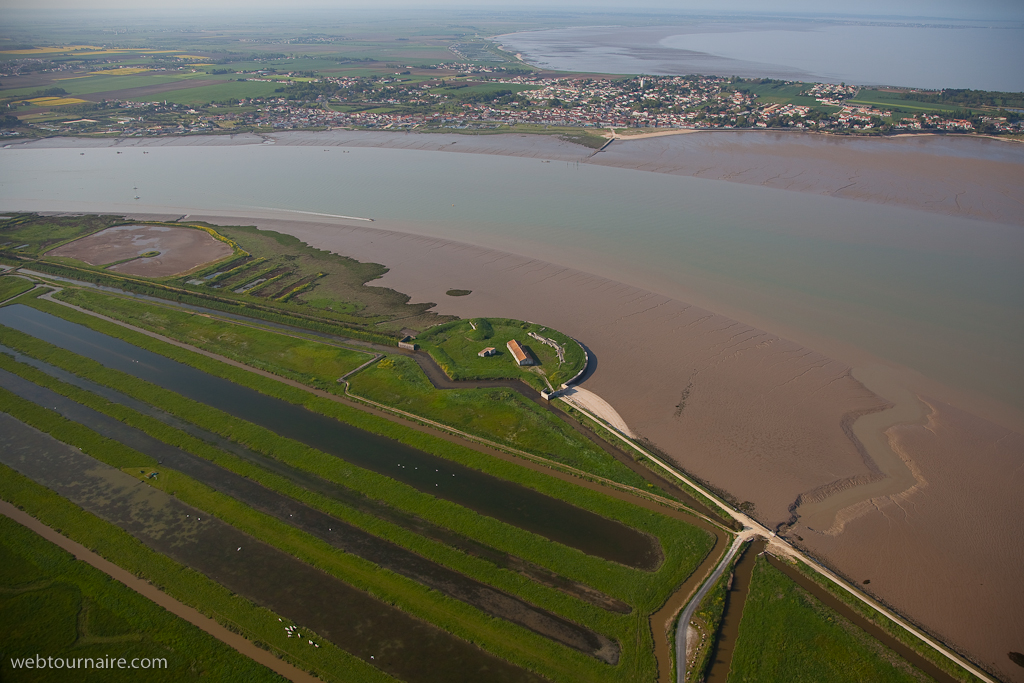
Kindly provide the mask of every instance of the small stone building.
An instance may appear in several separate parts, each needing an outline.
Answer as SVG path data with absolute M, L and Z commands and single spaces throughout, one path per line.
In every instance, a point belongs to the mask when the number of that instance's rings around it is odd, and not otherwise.
M 533 359 L 528 355 L 519 342 L 513 339 L 507 343 L 507 347 L 516 362 L 520 366 L 527 366 L 534 365 Z

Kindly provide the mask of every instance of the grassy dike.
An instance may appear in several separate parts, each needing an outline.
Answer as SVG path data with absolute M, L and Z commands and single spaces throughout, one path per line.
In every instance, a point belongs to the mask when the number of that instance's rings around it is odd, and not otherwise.
M 361 372 L 350 380 L 352 390 L 356 394 L 477 436 L 638 488 L 649 488 L 645 481 L 546 410 L 507 389 L 435 390 L 415 362 L 397 355 Z M 332 393 L 343 394 L 343 388 L 334 380 L 371 358 L 366 353 L 344 349 L 312 340 L 297 339 L 277 332 L 253 328 L 144 302 L 80 289 L 64 289 L 56 298 L 113 318 L 225 356 L 242 363 Z
M 838 600 L 846 605 L 891 636 L 914 651 L 957 680 L 967 683 L 979 683 L 980 679 L 962 668 L 908 631 L 838 586 L 825 578 L 802 562 L 794 563 L 797 570 Z
M 75 658 L 114 656 L 128 658 L 165 658 L 168 668 L 145 670 L 146 681 L 172 683 L 204 677 L 220 681 L 244 683 L 276 682 L 285 680 L 193 625 L 166 610 L 12 520 L 0 516 L 0 649 L 7 655 L 0 665 L 4 680 L 17 678 L 9 659 L 33 656 Z M 75 671 L 78 678 L 86 680 L 128 681 L 140 679 L 138 670 Z M 68 681 L 68 672 L 51 668 L 32 670 L 31 679 L 45 683 Z
M 82 289 L 67 288 L 56 295 L 58 299 L 221 355 L 253 367 L 323 390 L 340 392 L 336 380 L 372 358 L 371 351 L 359 351 L 212 318 L 189 311 Z
M 367 515 L 356 512 L 322 496 L 313 493 L 150 418 L 52 378 L 28 366 L 10 360 L 0 354 L 1 367 L 159 438 L 308 504 L 473 577 L 524 598 L 579 623 L 625 638 L 634 625 L 629 617 L 615 615 L 477 559 Z M 408 579 L 374 568 L 370 563 L 340 552 L 323 542 L 216 492 L 184 475 L 161 467 L 161 479 L 146 482 L 172 494 L 182 501 L 199 508 L 343 580 L 436 624 L 448 614 L 458 614 L 456 626 L 446 629 L 474 641 L 488 643 L 487 631 L 499 626 L 512 627 L 497 642 L 515 642 L 516 637 L 540 641 L 529 644 L 528 652 L 536 653 L 553 644 L 529 632 L 478 613 L 473 609 L 428 590 L 426 594 L 445 603 L 425 613 L 399 589 L 410 586 L 424 590 Z M 137 467 L 144 464 L 151 470 L 155 462 L 121 445 L 105 451 L 103 438 L 72 422 L 64 427 L 74 431 L 76 444 L 88 442 L 103 460 L 142 480 Z M 16 401 L 0 403 L 6 411 L 20 417 L 29 407 Z M 355 561 L 356 571 L 346 565 L 346 559 Z
M 172 597 L 190 606 L 274 653 L 299 668 L 333 680 L 355 683 L 385 683 L 394 679 L 327 642 L 311 652 L 295 639 L 287 639 L 276 614 L 232 593 L 212 580 L 152 550 L 119 528 L 83 510 L 64 498 L 0 463 L 0 496 L 59 532 L 136 575 L 149 581 Z
M 459 601 L 448 598 L 411 580 L 378 567 L 372 563 L 342 551 L 271 516 L 263 514 L 180 473 L 160 467 L 162 481 L 152 485 L 244 532 L 377 598 L 522 667 L 536 671 L 555 681 L 574 681 L 582 674 L 589 680 L 616 680 L 621 669 L 609 667 L 592 658 L 557 644 L 509 622 L 491 617 Z M 81 425 L 71 423 L 62 435 L 72 440 L 66 441 L 99 460 L 130 464 L 121 466 L 124 471 L 139 477 L 139 466 L 146 465 L 151 469 L 155 464 L 148 456 L 103 437 L 88 440 L 86 433 L 95 434 Z M 65 420 L 0 388 L 0 409 L 42 431 Z M 642 654 L 634 650 L 628 658 L 624 647 L 621 666 L 642 665 Z M 619 629 L 629 625 L 626 618 L 619 618 Z M 117 452 L 106 457 L 108 450 Z
M 596 511 L 615 517 L 625 516 L 622 520 L 656 534 L 666 546 L 669 561 L 666 565 L 671 566 L 680 562 L 687 567 L 681 571 L 678 567 L 649 575 L 595 559 L 546 541 L 486 518 L 471 519 L 477 516 L 453 505 L 419 493 L 385 478 L 363 471 L 294 443 L 289 443 L 254 426 L 234 419 L 235 424 L 211 424 L 233 419 L 223 415 L 209 415 L 212 411 L 207 407 L 196 404 L 183 406 L 182 403 L 191 403 L 172 394 L 127 377 L 111 377 L 116 373 L 83 359 L 70 357 L 66 352 L 51 347 L 40 354 L 27 348 L 19 349 L 108 385 L 165 408 L 173 407 L 166 403 L 172 403 L 181 417 L 187 420 L 191 418 L 206 418 L 203 426 L 230 436 L 238 436 L 235 431 L 240 429 L 243 438 L 235 438 L 253 447 L 252 441 L 262 441 L 264 448 L 253 449 L 273 452 L 283 460 L 288 461 L 288 453 L 282 458 L 281 447 L 289 448 L 310 470 L 328 465 L 328 478 L 351 486 L 356 479 L 360 485 L 352 486 L 378 498 L 389 498 L 401 507 L 412 510 L 452 528 L 470 530 L 469 535 L 478 537 L 492 545 L 502 547 L 513 554 L 523 556 L 624 599 L 638 607 L 637 621 L 641 620 L 644 613 L 655 609 L 665 597 L 696 565 L 707 551 L 705 543 L 693 543 L 695 537 L 703 533 L 681 523 L 606 498 L 595 493 L 571 487 L 568 493 L 582 493 L 584 498 L 594 499 L 584 506 L 593 508 L 595 502 L 603 502 Z M 483 456 L 491 464 L 506 466 L 522 475 L 555 485 L 561 491 L 548 491 L 563 498 L 568 498 L 565 484 L 553 482 L 547 477 L 504 463 L 498 463 Z M 552 604 L 552 599 L 575 602 L 561 595 L 550 595 L 545 600 L 534 588 L 534 594 L 525 596 L 537 603 L 548 603 L 552 611 L 563 612 L 565 605 Z M 484 580 L 515 592 L 514 587 L 494 578 L 480 577 Z M 27 341 L 39 343 L 21 335 L 21 345 L 13 338 L 3 342 L 18 348 Z M 634 662 L 639 667 L 633 670 L 642 677 L 646 667 L 642 662 L 644 656 Z M 648 633 L 646 628 L 638 629 L 638 622 L 625 629 L 634 635 L 641 632 Z M 686 552 L 679 552 L 679 541 L 686 541 L 686 536 L 690 537 Z M 582 622 L 598 627 L 589 616 L 580 614 Z M 455 564 L 450 559 L 445 563 L 467 573 L 475 573 Z M 625 661 L 617 668 L 617 676 L 626 673 Z M 74 311 L 50 310 L 68 317 Z M 471 558 L 463 558 L 466 563 L 486 564 Z M 410 538 L 401 544 L 413 546 L 419 552 L 425 551 L 412 545 Z M 13 330 L 4 330 L 6 337 L 17 336 Z M 609 504 L 620 509 L 601 512 Z M 44 302 L 39 302 L 41 308 L 56 308 Z M 509 578 L 513 581 L 526 582 L 516 575 Z M 103 323 L 92 318 L 78 321 Z M 529 551 L 531 544 L 536 552 L 523 552 L 524 548 Z M 100 329 L 105 332 L 123 330 L 119 327 L 115 330 Z M 198 424 L 204 419 L 190 419 Z M 489 572 L 498 571 L 488 565 Z M 421 545 L 430 543 L 420 539 Z M 247 441 L 245 436 L 256 437 Z M 648 635 L 640 640 L 650 640 Z M 153 395 L 161 395 L 155 401 Z M 680 531 L 688 531 L 680 537 Z M 647 648 L 638 642 L 642 650 Z M 621 631 L 613 627 L 612 632 Z M 446 441 L 443 446 L 451 446 Z
M 755 563 L 751 586 L 744 608 L 731 666 L 730 681 L 768 683 L 776 681 L 789 683 L 807 681 L 900 683 L 931 680 L 853 624 L 823 604 L 759 556 Z

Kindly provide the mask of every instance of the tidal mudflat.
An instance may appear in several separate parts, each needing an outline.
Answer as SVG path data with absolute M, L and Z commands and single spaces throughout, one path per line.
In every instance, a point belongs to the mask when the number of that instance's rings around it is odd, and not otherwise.
M 227 244 L 200 230 L 162 226 L 127 225 L 109 228 L 58 247 L 51 251 L 50 255 L 77 259 L 93 265 L 113 264 L 107 268 L 114 272 L 151 277 L 163 277 L 188 271 L 200 265 L 226 257 L 232 253 L 232 248 Z
M 4 150 L 44 170 L 47 163 L 103 166 L 126 180 L 145 162 L 151 178 L 165 180 L 156 157 L 173 170 L 199 145 L 231 146 L 229 157 L 280 159 L 298 174 L 317 174 L 296 204 L 272 187 L 256 203 L 252 187 L 226 181 L 222 193 L 206 193 L 172 177 L 144 202 L 46 194 L 29 180 L 5 187 L 1 208 L 149 211 L 224 224 L 251 223 L 297 236 L 314 246 L 390 267 L 380 284 L 438 304 L 435 311 L 470 317 L 502 316 L 545 323 L 585 341 L 597 365 L 585 386 L 605 398 L 632 428 L 689 471 L 752 505 L 758 520 L 788 528 L 791 540 L 804 545 L 912 618 L 1012 681 L 1017 670 L 1008 659 L 1024 600 L 1013 571 L 992 573 L 991 556 L 1012 564 L 1023 547 L 1019 506 L 1000 507 L 990 498 L 1017 500 L 1023 483 L 1011 476 L 1024 461 L 1018 438 L 1024 427 L 1020 338 L 1024 323 L 1024 253 L 1019 206 L 1024 199 L 1024 145 L 976 139 L 903 138 L 871 140 L 749 133 L 698 133 L 613 143 L 600 154 L 568 143 L 507 136 L 330 133 L 325 134 L 124 142 L 117 157 L 106 141 L 42 141 L 39 149 Z M 873 493 L 824 524 L 800 527 L 800 501 L 855 490 L 875 473 L 850 429 L 860 416 L 887 410 L 905 395 L 925 406 L 907 427 L 888 426 L 874 445 L 915 479 L 904 493 Z M 394 206 L 392 185 L 373 186 L 374 174 L 397 172 L 410 197 L 408 215 Z M 872 368 L 902 389 L 898 395 L 871 389 L 856 378 Z M 350 177 L 352 193 L 332 204 L 322 189 Z M 344 159 L 302 167 L 313 151 L 326 160 L 338 145 L 352 148 Z M 466 182 L 431 187 L 431 174 L 461 173 Z M 871 564 L 879 535 L 892 541 L 885 560 Z M 983 585 L 946 590 L 966 576 L 989 576 Z M 374 223 L 345 220 L 337 215 L 373 217 Z M 472 291 L 465 297 L 445 296 L 452 287 Z M 436 154 L 442 149 L 480 154 Z

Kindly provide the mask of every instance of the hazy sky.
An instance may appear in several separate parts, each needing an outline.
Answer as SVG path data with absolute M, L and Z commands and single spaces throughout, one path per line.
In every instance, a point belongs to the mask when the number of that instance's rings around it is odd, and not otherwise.
M 620 0 L 519 0 L 513 4 L 506 0 L 290 0 L 286 3 L 279 0 L 0 0 L 0 9 L 115 9 L 133 12 L 150 10 L 194 12 L 198 10 L 213 11 L 264 11 L 273 10 L 292 12 L 303 9 L 388 9 L 413 8 L 421 10 L 467 8 L 478 10 L 494 9 L 513 10 L 555 10 L 560 9 L 614 11 L 708 12 L 799 13 L 978 19 L 1024 20 L 1024 0 L 858 0 L 839 2 L 816 0 L 777 0 L 770 2 L 759 0 L 644 0 L 629 2 Z

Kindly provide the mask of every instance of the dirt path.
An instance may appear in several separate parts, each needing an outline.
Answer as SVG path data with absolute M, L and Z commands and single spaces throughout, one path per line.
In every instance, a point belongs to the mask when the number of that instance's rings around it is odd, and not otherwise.
M 34 532 L 70 553 L 77 559 L 87 563 L 169 611 L 201 629 L 241 653 L 295 683 L 314 683 L 321 680 L 298 669 L 235 633 L 193 608 L 178 601 L 150 584 L 59 533 L 6 501 L 0 501 L 0 513 Z

